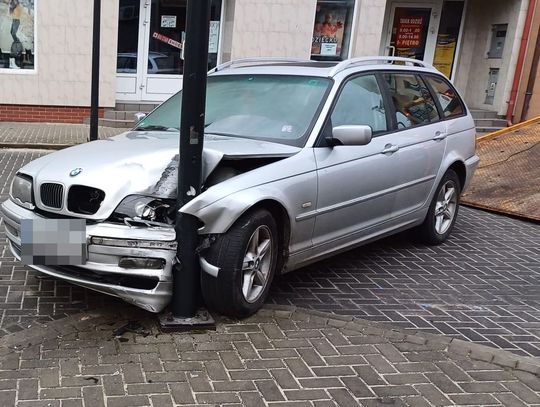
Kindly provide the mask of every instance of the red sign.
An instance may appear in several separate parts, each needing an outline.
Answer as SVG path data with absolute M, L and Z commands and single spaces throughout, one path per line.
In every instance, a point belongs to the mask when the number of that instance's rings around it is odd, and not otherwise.
M 162 34 L 155 32 L 152 34 L 153 38 L 172 46 L 179 49 L 182 49 L 182 45 L 181 43 L 166 36 Z
M 422 34 L 422 30 L 424 21 L 424 17 L 400 17 L 398 24 L 397 31 L 396 48 L 418 48 L 421 46 Z

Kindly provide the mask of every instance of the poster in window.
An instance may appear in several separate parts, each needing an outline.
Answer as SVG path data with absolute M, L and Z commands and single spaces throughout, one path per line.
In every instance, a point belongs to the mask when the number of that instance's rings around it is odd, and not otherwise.
M 314 27 L 311 54 L 314 56 L 327 56 L 340 57 L 342 49 L 345 23 L 347 18 L 348 8 L 345 4 L 345 6 L 326 4 L 318 4 L 317 6 Z
M 0 69 L 18 70 L 25 69 L 33 70 L 35 66 L 35 0 L 0 0 Z
M 433 66 L 443 73 L 446 77 L 450 78 L 451 76 L 455 55 L 457 44 L 457 39 L 455 36 L 447 34 L 439 34 L 435 51 Z
M 431 9 L 421 8 L 397 7 L 395 10 L 395 14 L 392 32 L 392 38 L 391 45 L 396 47 L 395 56 L 405 57 L 423 60 L 425 55 L 426 42 L 431 13 Z

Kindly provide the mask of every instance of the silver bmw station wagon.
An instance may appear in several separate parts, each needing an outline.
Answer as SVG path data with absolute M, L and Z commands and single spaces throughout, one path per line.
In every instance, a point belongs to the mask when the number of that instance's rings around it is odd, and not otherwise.
M 443 75 L 420 61 L 399 58 L 371 57 L 348 60 L 333 64 L 310 61 L 259 59 L 233 61 L 211 71 L 208 78 L 205 142 L 203 154 L 203 192 L 179 210 L 199 218 L 201 285 L 207 307 L 236 318 L 251 315 L 263 304 L 275 274 L 288 272 L 334 254 L 413 227 L 427 244 L 440 244 L 449 237 L 457 218 L 461 194 L 469 184 L 480 159 L 475 155 L 475 129 L 473 119 L 459 94 Z M 12 254 L 39 272 L 118 297 L 152 312 L 161 312 L 172 297 L 172 267 L 176 258 L 174 220 L 177 179 L 181 92 L 142 119 L 133 130 L 109 139 L 91 142 L 43 156 L 20 169 L 13 180 L 9 199 L 2 204 L 7 237 Z

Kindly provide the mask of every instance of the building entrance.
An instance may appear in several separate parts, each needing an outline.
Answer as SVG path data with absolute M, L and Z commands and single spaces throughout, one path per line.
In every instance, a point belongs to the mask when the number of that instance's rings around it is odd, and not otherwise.
M 187 0 L 120 0 L 118 39 L 117 68 L 117 101 L 147 101 L 158 102 L 163 101 L 180 89 L 183 69 L 182 49 L 186 23 Z M 209 69 L 217 65 L 219 52 L 219 41 L 221 26 L 221 0 L 212 0 L 209 48 Z

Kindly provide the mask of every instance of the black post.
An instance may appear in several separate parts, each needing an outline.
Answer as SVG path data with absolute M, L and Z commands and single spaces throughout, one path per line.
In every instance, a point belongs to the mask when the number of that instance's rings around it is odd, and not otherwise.
M 178 174 L 178 189 L 177 208 L 181 207 L 198 195 L 201 188 L 202 162 L 202 154 L 204 134 L 209 31 L 210 13 L 210 0 L 187 0 L 187 17 L 184 56 L 183 86 L 180 131 L 180 156 Z M 198 242 L 197 227 L 197 220 L 193 216 L 184 214 L 177 211 L 176 220 L 176 233 L 178 245 L 177 254 L 179 261 L 173 271 L 173 293 L 172 312 L 174 318 L 192 318 L 196 316 L 199 304 L 200 290 L 200 269 L 198 257 L 195 251 Z
M 93 27 L 93 37 L 92 44 L 93 48 L 92 55 L 92 71 L 91 94 L 90 134 L 88 139 L 91 141 L 98 139 L 98 122 L 99 100 L 99 80 L 100 58 L 100 31 L 101 9 L 101 0 L 94 0 Z

